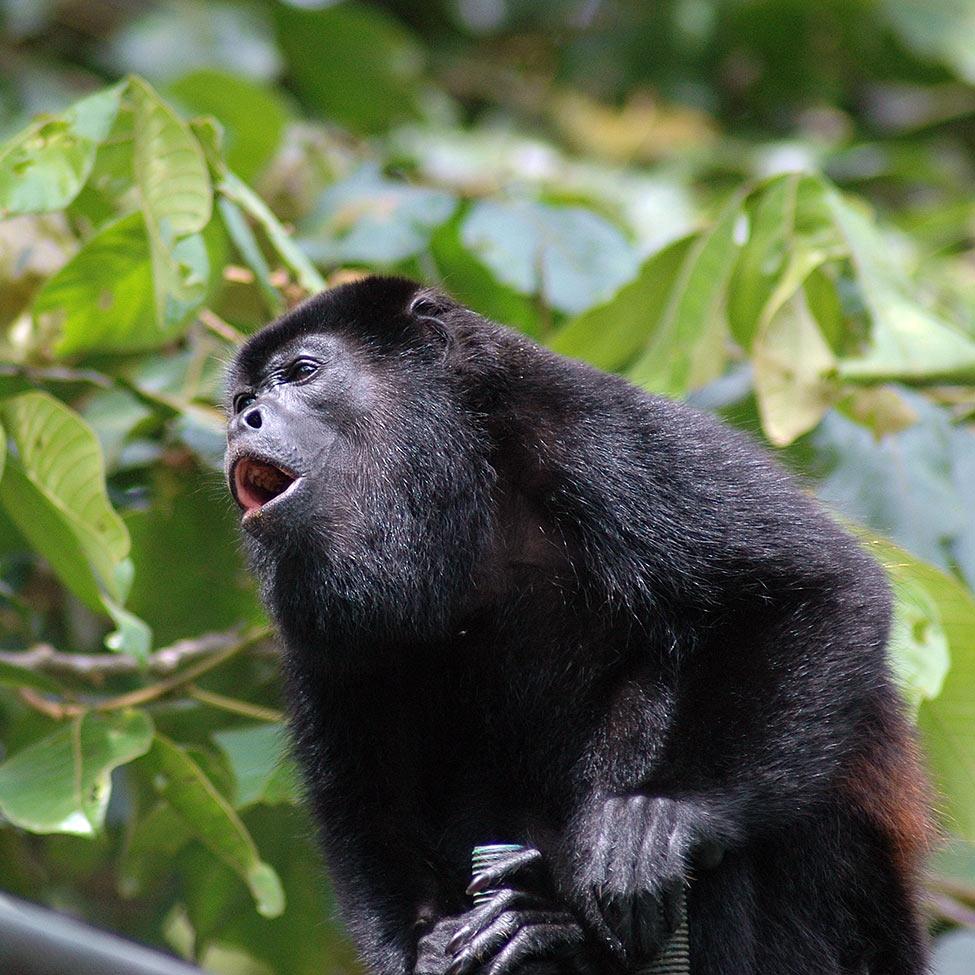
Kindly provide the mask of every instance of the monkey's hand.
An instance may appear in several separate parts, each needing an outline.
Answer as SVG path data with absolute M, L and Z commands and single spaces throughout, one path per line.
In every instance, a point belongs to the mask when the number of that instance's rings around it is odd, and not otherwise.
M 574 904 L 620 964 L 628 970 L 653 959 L 679 925 L 681 896 L 689 863 L 701 840 L 701 815 L 692 803 L 667 798 L 636 795 L 597 800 L 580 815 L 568 844 L 565 885 Z
M 476 875 L 468 893 L 491 891 L 490 897 L 461 917 L 461 924 L 446 945 L 446 953 L 453 958 L 444 975 L 523 975 L 590 975 L 599 971 L 589 951 L 586 934 L 574 914 L 556 904 L 550 878 L 538 850 L 528 848 L 505 856 Z

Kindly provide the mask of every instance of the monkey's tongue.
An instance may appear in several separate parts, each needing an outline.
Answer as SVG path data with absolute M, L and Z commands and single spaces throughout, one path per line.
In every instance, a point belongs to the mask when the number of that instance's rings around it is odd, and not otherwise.
M 262 506 L 280 495 L 295 481 L 294 477 L 274 465 L 251 458 L 245 457 L 239 460 L 234 469 L 234 479 L 237 501 L 247 514 L 259 510 Z

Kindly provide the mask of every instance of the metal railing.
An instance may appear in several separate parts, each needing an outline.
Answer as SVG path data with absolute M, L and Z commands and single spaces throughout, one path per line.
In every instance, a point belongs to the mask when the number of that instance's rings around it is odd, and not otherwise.
M 186 963 L 34 904 L 0 894 L 0 975 L 202 975 L 202 970 Z

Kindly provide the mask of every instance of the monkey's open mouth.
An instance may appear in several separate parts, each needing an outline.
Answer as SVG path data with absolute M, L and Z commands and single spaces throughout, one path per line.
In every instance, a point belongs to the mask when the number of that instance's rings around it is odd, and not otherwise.
M 243 456 L 234 464 L 232 476 L 233 492 L 246 517 L 257 512 L 265 505 L 286 493 L 297 482 L 298 477 L 273 464 L 248 456 Z

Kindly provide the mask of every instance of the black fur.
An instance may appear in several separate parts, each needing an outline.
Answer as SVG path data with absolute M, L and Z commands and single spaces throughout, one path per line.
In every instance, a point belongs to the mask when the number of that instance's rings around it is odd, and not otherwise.
M 924 970 L 924 940 L 916 903 L 915 874 L 926 830 L 924 785 L 884 658 L 891 604 L 883 572 L 778 468 L 741 436 L 705 416 L 553 353 L 409 281 L 373 278 L 323 292 L 249 340 L 231 371 L 229 392 L 252 391 L 264 422 L 258 431 L 231 417 L 229 463 L 249 452 L 303 475 L 293 497 L 247 521 L 248 553 L 283 638 L 293 731 L 342 912 L 373 973 L 626 971 L 647 961 L 674 927 L 676 896 L 686 883 L 694 975 L 916 975 Z M 487 908 L 473 909 L 466 889 L 472 846 L 492 842 L 525 843 L 529 855 L 481 882 L 500 889 Z M 294 387 L 281 377 L 288 361 L 310 347 L 321 370 L 310 383 Z

